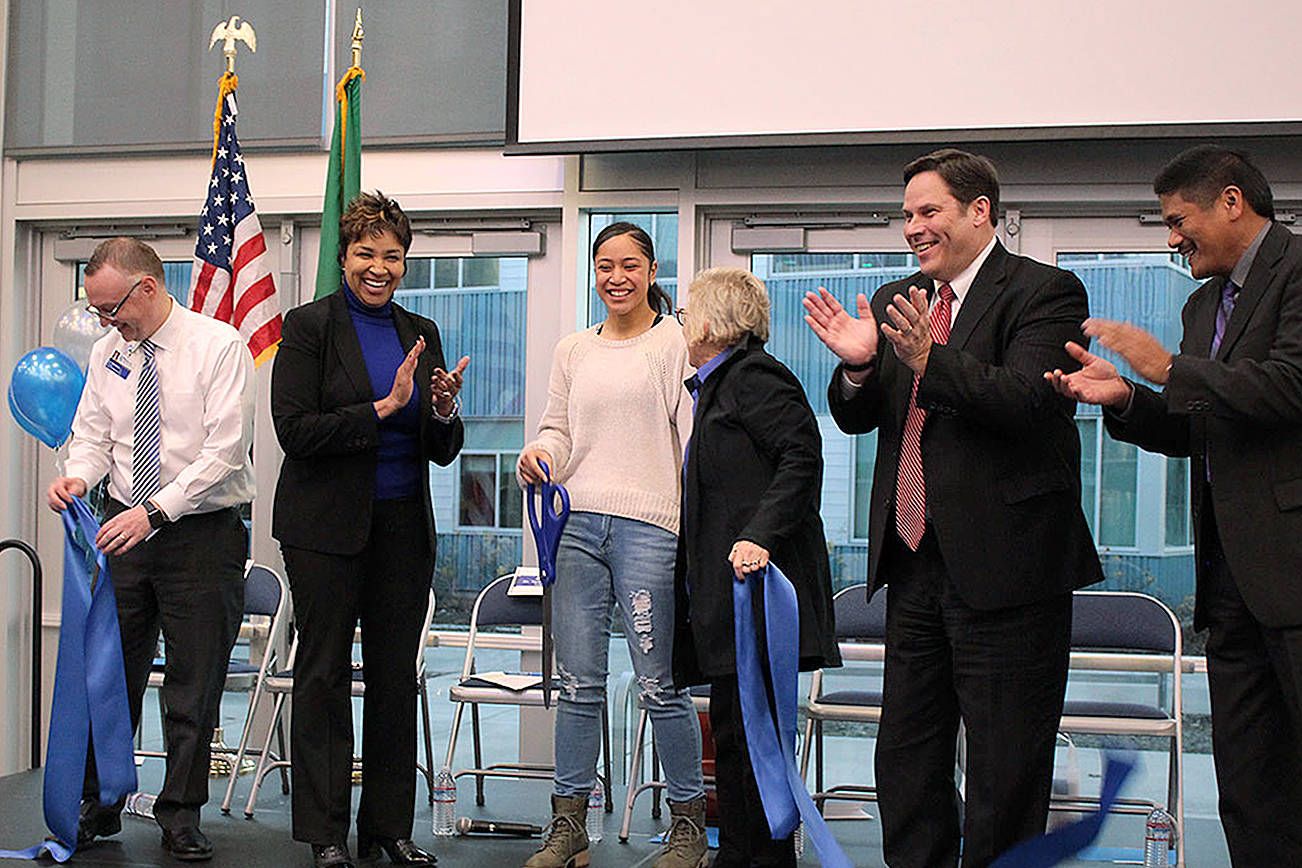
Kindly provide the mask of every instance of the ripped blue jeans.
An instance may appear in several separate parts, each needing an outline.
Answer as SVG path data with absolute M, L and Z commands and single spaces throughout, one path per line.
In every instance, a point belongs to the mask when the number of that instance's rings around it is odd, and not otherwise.
M 672 667 L 675 608 L 673 599 L 676 535 L 649 523 L 609 515 L 573 511 L 564 530 L 557 557 L 557 581 L 553 588 L 553 630 L 557 677 L 561 685 L 555 729 L 555 793 L 560 796 L 586 795 L 593 787 L 601 740 L 601 705 L 605 700 L 612 607 L 618 601 L 632 661 L 638 694 L 649 711 L 666 779 L 669 799 L 681 803 L 703 795 L 700 727 L 687 690 L 673 690 Z

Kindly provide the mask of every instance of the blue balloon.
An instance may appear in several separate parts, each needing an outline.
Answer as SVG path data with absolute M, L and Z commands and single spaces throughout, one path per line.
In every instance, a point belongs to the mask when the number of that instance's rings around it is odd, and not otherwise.
M 64 352 L 54 347 L 44 346 L 30 351 L 20 358 L 14 369 L 8 389 L 9 408 L 16 422 L 26 431 L 51 448 L 56 448 L 66 441 L 71 432 L 71 426 L 84 384 L 84 375 L 75 361 Z

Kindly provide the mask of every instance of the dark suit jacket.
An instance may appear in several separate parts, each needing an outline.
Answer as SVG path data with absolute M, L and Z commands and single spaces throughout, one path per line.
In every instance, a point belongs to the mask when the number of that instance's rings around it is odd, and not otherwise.
M 973 608 L 990 610 L 1027 604 L 1101 580 L 1100 564 L 1081 506 L 1079 438 L 1073 417 L 1074 402 L 1059 396 L 1042 377 L 1045 370 L 1078 368 L 1063 348 L 1067 341 L 1084 342 L 1079 326 L 1087 316 L 1087 295 L 1081 282 L 1069 272 L 1009 253 L 997 241 L 960 306 L 947 344 L 934 346 L 917 392 L 918 405 L 928 411 L 921 442 L 929 517 L 947 570 L 963 600 Z M 894 503 L 900 444 L 914 375 L 881 337 L 875 366 L 857 395 L 843 399 L 839 366 L 828 388 L 832 414 L 843 431 L 854 434 L 879 431 L 870 515 L 869 593 L 891 579 L 880 570 L 884 541 L 896 532 Z M 915 284 L 934 293 L 933 280 L 918 274 L 879 288 L 871 303 L 877 322 L 887 322 L 886 303 Z
M 1223 553 L 1249 612 L 1265 625 L 1275 628 L 1302 624 L 1302 241 L 1281 224 L 1270 227 L 1243 285 L 1215 359 L 1208 358 L 1225 277 L 1211 278 L 1192 293 L 1182 312 L 1184 332 L 1166 389 L 1161 394 L 1137 384 L 1131 409 L 1125 419 L 1109 410 L 1104 420 L 1111 436 L 1166 455 L 1191 457 L 1192 502 L 1199 580 L 1204 571 L 1201 511 L 1209 490 Z M 1205 625 L 1201 595 L 1194 615 L 1197 627 Z M 1209 461 L 1212 483 L 1205 483 Z
M 726 559 L 734 542 L 741 538 L 759 544 L 795 586 L 800 617 L 800 665 L 805 670 L 841 664 L 835 638 L 826 540 L 819 512 L 822 472 L 821 439 L 813 413 L 796 376 L 764 350 L 762 342 L 752 337 L 706 379 L 700 391 L 685 468 L 682 524 L 676 569 L 675 685 L 680 687 L 735 673 L 732 569 Z M 757 624 L 763 624 L 762 595 L 753 595 Z
M 271 411 L 278 439 L 285 454 L 275 495 L 272 533 L 282 544 L 330 554 L 355 555 L 363 549 L 369 536 L 379 441 L 378 422 L 372 403 L 381 396 L 375 395 L 342 290 L 288 312 L 283 323 L 282 342 L 275 359 L 271 390 Z M 465 435 L 460 417 L 447 425 L 434 418 L 429 383 L 434 367 L 446 367 L 436 323 L 393 305 L 395 329 L 405 350 L 412 348 L 418 335 L 424 335 L 426 346 L 413 376 L 422 413 L 420 431 L 422 455 L 421 494 L 427 520 L 431 558 L 435 549 L 434 517 L 428 485 L 428 459 L 447 466 L 458 454 Z

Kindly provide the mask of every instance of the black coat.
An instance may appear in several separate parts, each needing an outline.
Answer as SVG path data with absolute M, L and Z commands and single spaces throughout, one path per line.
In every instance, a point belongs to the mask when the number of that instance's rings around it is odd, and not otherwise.
M 1081 506 L 1079 437 L 1073 417 L 1074 402 L 1058 395 L 1043 378 L 1044 371 L 1078 369 L 1065 350 L 1066 341 L 1085 342 L 1079 326 L 1088 315 L 1086 290 L 1074 274 L 1008 252 L 997 242 L 978 272 L 959 309 L 946 344 L 933 346 L 917 391 L 917 404 L 928 412 L 921 441 L 929 517 L 946 569 L 963 600 L 974 609 L 991 610 L 1041 601 L 1102 579 L 1100 564 Z M 900 446 L 914 375 L 882 337 L 875 367 L 858 392 L 846 399 L 841 392 L 842 369 L 838 366 L 829 385 L 829 405 L 839 427 L 850 435 L 878 430 L 869 526 L 869 593 L 890 580 L 879 570 L 886 534 L 896 534 L 894 502 Z M 880 287 L 870 303 L 878 323 L 890 321 L 884 309 L 898 292 L 907 296 L 909 286 L 925 287 L 934 296 L 933 281 L 920 274 Z
M 675 684 L 680 687 L 735 673 L 733 586 L 735 578 L 726 557 L 739 538 L 761 545 L 796 588 L 800 619 L 800 666 L 806 670 L 841 664 L 834 629 L 827 545 L 819 512 L 822 471 L 821 440 L 814 415 L 796 376 L 764 350 L 761 341 L 752 337 L 707 378 L 700 391 L 685 468 L 682 524 L 676 568 Z M 762 624 L 762 595 L 754 595 L 757 624 Z
M 1215 358 L 1208 358 L 1225 277 L 1212 278 L 1193 292 L 1183 309 L 1183 337 L 1164 393 L 1137 385 L 1130 414 L 1124 419 L 1108 410 L 1104 419 L 1111 436 L 1153 452 L 1191 457 L 1192 503 L 1199 585 L 1194 624 L 1205 627 L 1203 584 L 1205 566 L 1202 509 L 1209 491 L 1223 554 L 1248 610 L 1269 628 L 1302 625 L 1302 240 L 1277 223 L 1268 230 L 1243 286 Z M 1209 461 L 1212 483 L 1205 484 Z
M 271 412 L 278 439 L 285 454 L 275 494 L 271 532 L 282 544 L 329 554 L 353 555 L 362 551 L 370 533 L 379 433 L 373 402 L 384 395 L 375 395 L 342 290 L 289 311 L 284 319 L 281 344 L 274 362 L 271 389 Z M 434 368 L 446 367 L 437 326 L 431 320 L 406 311 L 395 303 L 392 307 L 395 327 L 404 350 L 410 350 L 420 334 L 426 341 L 413 378 L 420 408 L 421 490 L 432 558 L 436 539 L 428 479 L 428 460 L 446 466 L 456 457 L 464 441 L 464 429 L 460 416 L 448 425 L 435 419 L 429 385 Z

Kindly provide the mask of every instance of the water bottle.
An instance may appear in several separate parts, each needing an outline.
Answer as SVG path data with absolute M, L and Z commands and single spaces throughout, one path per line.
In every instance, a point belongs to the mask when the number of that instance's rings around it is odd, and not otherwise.
M 1162 808 L 1158 807 L 1152 810 L 1147 817 L 1145 829 L 1144 868 L 1169 868 L 1169 851 L 1174 842 L 1175 828 L 1171 815 Z
M 433 790 L 434 803 L 432 829 L 433 836 L 449 837 L 455 834 L 456 783 L 449 767 L 445 765 L 439 771 L 436 777 Z
M 154 805 L 157 795 L 140 792 L 135 792 L 128 795 L 123 810 L 129 815 L 150 819 L 154 819 Z
M 601 779 L 598 778 L 588 796 L 588 805 L 586 819 L 586 830 L 589 843 L 596 843 L 602 839 L 604 823 L 604 791 Z
M 792 835 L 795 857 L 798 860 L 803 857 L 805 844 L 805 837 L 803 829 L 803 823 L 798 823 Z

